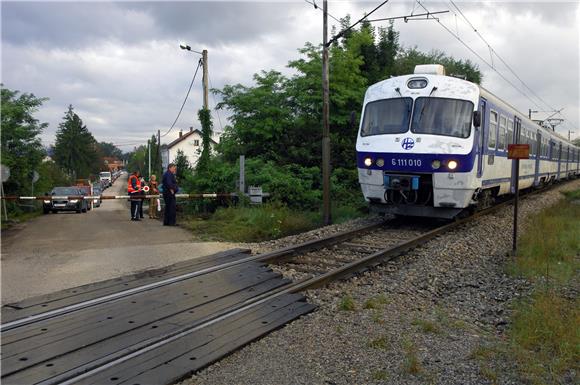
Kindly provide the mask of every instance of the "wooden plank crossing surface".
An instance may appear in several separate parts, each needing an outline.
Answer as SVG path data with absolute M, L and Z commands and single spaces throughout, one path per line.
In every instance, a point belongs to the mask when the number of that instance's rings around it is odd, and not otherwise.
M 95 384 L 166 384 L 179 380 L 259 337 L 314 309 L 299 294 L 283 294 L 246 309 L 244 305 L 258 296 L 291 283 L 261 263 L 249 262 L 161 286 L 50 318 L 2 331 L 2 384 L 55 384 L 65 382 Z M 3 323 L 36 314 L 43 311 L 73 304 L 142 285 L 248 256 L 248 250 L 238 249 L 178 264 L 165 269 L 79 287 L 13 304 Z M 216 317 L 237 306 L 239 310 L 224 317 Z

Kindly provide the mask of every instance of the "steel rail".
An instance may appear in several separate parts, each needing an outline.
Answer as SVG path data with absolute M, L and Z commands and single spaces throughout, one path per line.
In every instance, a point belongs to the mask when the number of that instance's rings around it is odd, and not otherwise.
M 282 261 L 297 254 L 329 246 L 375 229 L 384 225 L 384 221 L 355 229 L 329 235 L 320 239 L 305 242 L 297 245 L 293 245 L 271 252 L 251 256 L 234 261 L 224 263 L 166 279 L 148 284 L 110 294 L 74 304 L 40 313 L 5 323 L 0 325 L 0 332 L 2 332 L 27 325 L 36 322 L 60 316 L 104 303 L 116 301 L 132 295 L 156 288 L 168 285 L 202 275 L 218 271 L 229 269 L 244 263 L 257 262 L 268 263 L 274 261 Z
M 449 223 L 399 244 L 376 252 L 368 256 L 327 272 L 319 276 L 305 279 L 277 288 L 205 317 L 187 326 L 169 333 L 146 340 L 118 351 L 112 354 L 46 380 L 39 384 L 43 385 L 64 384 L 69 385 L 77 383 L 93 375 L 163 346 L 206 327 L 262 304 L 285 294 L 291 294 L 324 286 L 331 282 L 344 278 L 373 266 L 390 261 L 408 251 L 422 245 L 426 242 L 451 230 L 464 225 L 480 217 L 496 211 L 513 201 L 512 198 L 494 206 L 476 213 L 466 218 Z M 295 248 L 287 247 L 286 252 L 294 252 Z M 532 192 L 525 194 L 526 197 L 539 192 Z M 270 253 L 270 258 L 274 258 L 276 252 Z
M 385 261 L 389 261 L 407 251 L 441 234 L 472 220 L 478 216 L 471 216 L 461 220 L 447 224 L 399 244 L 374 253 L 368 256 L 327 272 L 319 276 L 304 279 L 267 292 L 198 320 L 194 323 L 172 332 L 143 341 L 85 365 L 42 382 L 38 385 L 52 385 L 57 384 L 72 385 L 103 371 L 158 348 L 190 334 L 266 302 L 274 299 L 285 294 L 291 294 L 327 285 L 330 282 L 349 276 L 366 268 L 371 265 L 376 265 Z M 279 255 L 286 255 L 278 252 L 270 253 L 270 258 L 274 259 Z M 294 253 L 296 249 L 289 247 L 286 251 Z

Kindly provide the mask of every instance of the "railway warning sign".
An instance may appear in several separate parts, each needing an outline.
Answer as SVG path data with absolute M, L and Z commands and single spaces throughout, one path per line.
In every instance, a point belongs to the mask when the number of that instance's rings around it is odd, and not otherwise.
M 529 144 L 509 144 L 508 147 L 508 159 L 529 159 Z

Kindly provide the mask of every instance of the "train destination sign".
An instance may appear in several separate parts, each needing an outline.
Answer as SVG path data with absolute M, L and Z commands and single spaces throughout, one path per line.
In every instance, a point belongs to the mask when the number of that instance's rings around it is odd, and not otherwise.
M 509 144 L 508 147 L 508 159 L 529 159 L 529 144 Z

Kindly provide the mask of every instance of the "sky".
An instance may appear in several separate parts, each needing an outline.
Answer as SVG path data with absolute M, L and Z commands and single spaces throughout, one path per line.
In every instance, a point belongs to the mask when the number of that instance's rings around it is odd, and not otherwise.
M 219 89 L 228 84 L 252 85 L 253 73 L 272 69 L 291 75 L 286 63 L 299 57 L 298 49 L 308 42 L 319 44 L 322 39 L 322 12 L 305 1 L 267 1 L 95 2 L 1 1 L 1 81 L 7 88 L 49 98 L 35 115 L 40 121 L 50 123 L 41 136 L 44 145 L 54 144 L 55 134 L 70 103 L 98 141 L 113 142 L 125 152 L 145 142 L 158 130 L 165 134 L 177 116 L 200 56 L 179 48 L 179 42 L 185 42 L 196 52 L 207 48 L 210 86 Z M 566 137 L 573 130 L 572 138 L 580 136 L 580 2 L 474 1 L 431 1 L 391 0 L 372 15 L 372 19 L 406 15 L 423 12 L 422 6 L 432 12 L 450 10 L 435 21 L 397 21 L 394 28 L 400 32 L 400 45 L 427 51 L 438 49 L 458 59 L 469 59 L 478 65 L 483 74 L 482 86 L 525 113 L 531 108 L 536 111 L 532 118 L 542 119 L 561 109 L 554 117 L 566 119 L 556 130 Z M 202 106 L 201 70 L 197 76 L 190 96 L 174 129 L 162 138 L 162 144 L 177 138 L 180 129 L 198 128 L 197 112 Z M 380 4 L 380 0 L 368 1 L 329 1 L 329 13 L 338 19 L 349 14 L 354 21 Z M 220 131 L 227 123 L 227 111 L 214 111 L 218 96 L 209 95 L 215 130 Z M 375 22 L 375 27 L 386 26 L 387 22 Z M 479 58 L 469 51 L 461 41 L 478 54 Z M 315 0 L 321 7 L 323 0 Z

